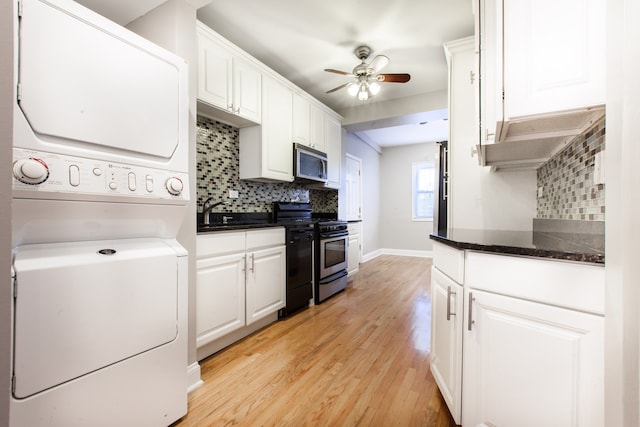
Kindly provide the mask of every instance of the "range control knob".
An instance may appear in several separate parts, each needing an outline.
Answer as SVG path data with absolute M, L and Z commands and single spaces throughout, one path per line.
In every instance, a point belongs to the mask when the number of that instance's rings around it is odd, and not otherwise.
M 179 195 L 182 191 L 184 187 L 183 183 L 181 179 L 177 177 L 171 177 L 169 178 L 168 178 L 165 185 L 167 190 L 171 195 L 175 195 L 175 196 Z
M 20 182 L 33 185 L 41 184 L 47 180 L 49 176 L 49 169 L 47 165 L 43 160 L 36 158 L 26 158 L 15 161 L 13 165 L 13 175 Z

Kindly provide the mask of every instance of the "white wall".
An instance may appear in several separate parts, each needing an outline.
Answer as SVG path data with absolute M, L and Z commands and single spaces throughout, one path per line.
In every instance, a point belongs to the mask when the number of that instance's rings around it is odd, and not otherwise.
M 605 361 L 605 426 L 640 426 L 640 287 L 640 269 L 638 265 L 638 242 L 640 238 L 640 229 L 638 225 L 640 169 L 637 164 L 640 157 L 640 119 L 640 82 L 637 77 L 640 72 L 640 51 L 638 44 L 640 29 L 637 22 L 640 17 L 640 4 L 633 0 L 608 0 L 607 5 L 607 37 L 606 164 L 606 214 Z
M 380 154 L 374 149 L 352 134 L 348 133 L 346 139 L 346 153 L 361 159 L 362 163 L 362 252 L 364 261 L 376 255 L 376 253 L 381 247 L 380 230 L 381 226 L 380 211 Z
M 0 206 L 0 279 L 0 294 L 0 389 L 5 390 L 0 395 L 0 427 L 9 426 L 9 413 L 11 366 L 10 362 L 11 350 L 11 273 L 10 269 L 11 259 L 11 187 L 12 179 L 11 175 L 12 151 L 12 114 L 15 97 L 14 90 L 13 29 L 14 6 L 17 2 L 9 1 L 0 1 L 0 8 L 0 172 L 0 198 L 3 202 Z
M 381 222 L 386 226 L 381 227 L 381 244 L 385 251 L 390 250 L 410 254 L 415 251 L 415 255 L 429 255 L 432 250 L 432 243 L 429 236 L 433 229 L 433 221 L 412 221 L 412 163 L 417 162 L 433 162 L 437 147 L 435 143 L 422 143 L 424 144 L 407 145 L 395 147 L 385 147 L 382 151 L 380 196 L 381 202 L 380 212 Z

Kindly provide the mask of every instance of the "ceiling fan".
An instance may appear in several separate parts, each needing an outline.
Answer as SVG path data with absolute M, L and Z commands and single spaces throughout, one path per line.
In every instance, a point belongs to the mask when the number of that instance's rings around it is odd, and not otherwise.
M 371 53 L 371 48 L 364 45 L 356 48 L 354 53 L 361 63 L 356 66 L 351 73 L 333 69 L 325 69 L 324 71 L 352 77 L 356 80 L 341 85 L 326 92 L 331 93 L 346 87 L 350 95 L 355 96 L 357 95 L 359 100 L 365 101 L 370 97 L 376 95 L 380 90 L 380 82 L 399 83 L 407 83 L 410 79 L 410 75 L 405 73 L 385 74 L 376 74 L 389 63 L 389 57 L 382 55 L 378 55 L 368 64 L 365 62 L 369 57 Z

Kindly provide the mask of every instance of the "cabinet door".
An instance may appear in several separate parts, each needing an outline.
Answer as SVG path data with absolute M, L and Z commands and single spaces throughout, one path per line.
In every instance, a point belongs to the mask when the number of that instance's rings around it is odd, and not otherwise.
M 286 278 L 286 246 L 279 246 L 252 252 L 247 254 L 246 295 L 246 317 L 248 325 L 285 306 Z
M 446 403 L 456 423 L 460 425 L 461 411 L 462 371 L 463 299 L 463 287 L 446 276 L 435 267 L 432 267 L 431 286 L 432 309 L 431 316 L 431 371 Z
M 465 301 L 470 303 L 465 312 L 464 337 L 464 356 L 463 425 L 522 426 L 604 426 L 604 321 L 603 317 L 485 292 L 465 289 Z
M 342 150 L 342 136 L 341 123 L 336 119 L 330 116 L 326 116 L 325 127 L 325 131 L 326 151 L 328 159 L 328 171 L 327 169 L 328 180 L 326 184 L 327 187 L 332 188 L 339 189 L 341 184 L 341 172 Z
M 198 32 L 198 44 L 199 56 L 198 69 L 199 73 L 198 78 L 198 99 L 212 105 L 225 110 L 230 111 L 232 107 L 232 84 L 233 58 L 231 53 L 201 32 Z
M 234 113 L 242 117 L 257 123 L 261 123 L 261 83 L 262 77 L 260 71 L 253 66 L 239 59 L 234 59 L 233 80 L 234 93 L 233 94 L 233 105 Z
M 293 142 L 305 145 L 311 147 L 310 136 L 310 102 L 298 94 L 293 94 Z
M 606 13 L 605 0 L 564 0 L 559 2 L 552 0 L 503 0 L 504 62 L 504 110 L 505 120 L 516 117 L 605 104 L 605 29 Z
M 197 279 L 196 314 L 197 348 L 225 335 L 245 325 L 245 261 L 244 252 L 226 256 L 204 258 L 197 261 Z
M 348 264 L 347 269 L 348 273 L 352 273 L 358 270 L 360 261 L 360 235 L 358 234 L 351 235 L 350 233 L 348 243 Z
M 326 114 L 317 106 L 311 103 L 309 110 L 310 115 L 309 122 L 309 143 L 311 147 L 322 152 L 326 152 L 325 135 L 325 118 Z
M 263 134 L 262 149 L 262 176 L 265 178 L 286 181 L 293 181 L 293 152 L 292 133 L 293 95 L 292 91 L 280 83 L 270 78 L 265 77 L 263 81 L 263 122 L 262 130 Z

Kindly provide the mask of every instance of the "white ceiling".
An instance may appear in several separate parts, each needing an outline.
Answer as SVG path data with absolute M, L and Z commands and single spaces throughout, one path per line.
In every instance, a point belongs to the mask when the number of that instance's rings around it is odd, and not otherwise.
M 369 45 L 373 51 L 369 61 L 376 55 L 382 54 L 390 57 L 390 63 L 383 69 L 382 73 L 409 73 L 412 79 L 407 83 L 383 83 L 380 93 L 366 102 L 368 107 L 376 103 L 447 89 L 447 68 L 442 43 L 474 34 L 471 0 L 327 0 L 319 1 L 283 0 L 213 0 L 198 10 L 198 19 L 259 60 L 336 111 L 360 105 L 361 101 L 349 96 L 344 88 L 329 95 L 326 91 L 349 81 L 349 77 L 322 71 L 327 67 L 350 72 L 360 61 L 352 54 L 356 47 L 363 44 Z M 438 118 L 430 117 L 427 125 L 417 125 L 425 119 L 416 117 L 414 122 L 388 126 L 383 129 L 354 131 L 360 138 L 381 146 L 445 140 L 446 116 Z M 84 5 L 123 25 L 142 15 L 164 1 L 160 0 L 78 0 Z

